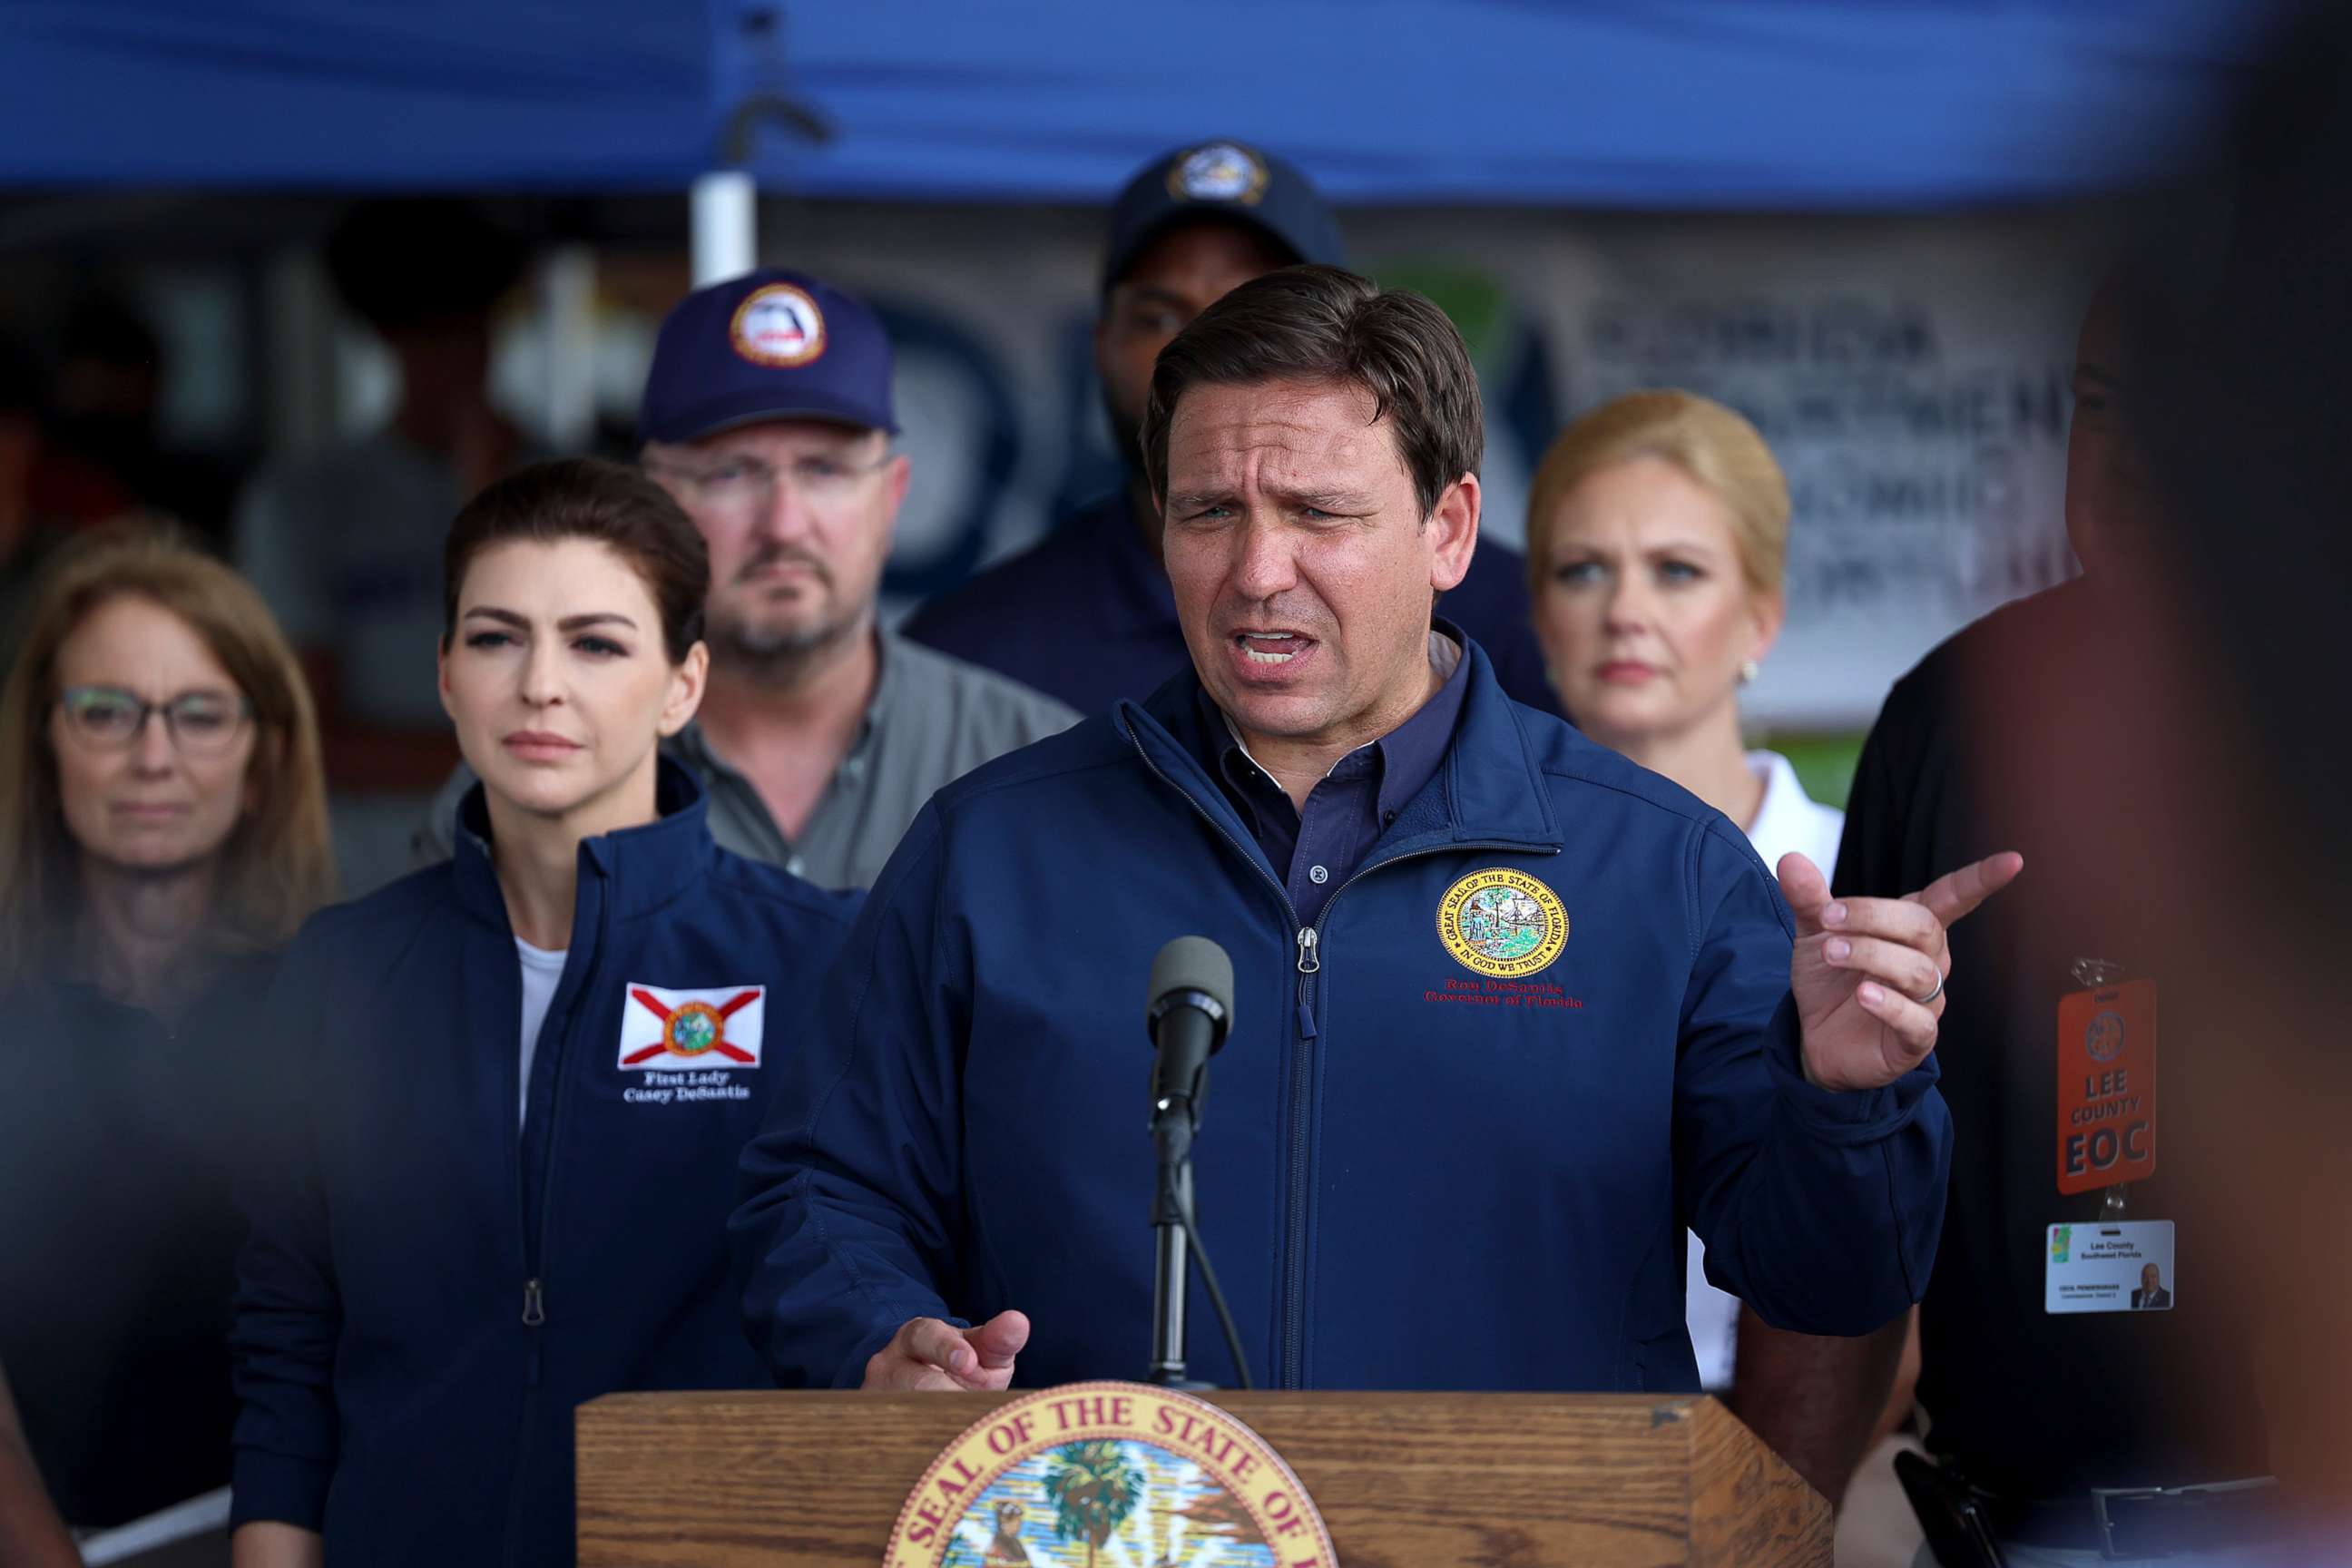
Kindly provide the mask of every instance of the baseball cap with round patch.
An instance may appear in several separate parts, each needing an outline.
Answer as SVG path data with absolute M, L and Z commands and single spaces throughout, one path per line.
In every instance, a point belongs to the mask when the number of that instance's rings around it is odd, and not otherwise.
M 1286 161 L 1234 139 L 1213 139 L 1181 147 L 1153 160 L 1129 182 L 1112 205 L 1102 279 L 1105 290 L 1118 281 L 1143 250 L 1162 234 L 1185 222 L 1212 217 L 1241 224 L 1263 233 L 1297 261 L 1345 265 L 1344 248 L 1334 215 L 1305 174 Z
M 891 384 L 892 355 L 887 333 L 870 308 L 855 297 L 802 272 L 764 268 L 694 291 L 672 309 L 661 325 L 637 422 L 640 440 L 677 444 L 772 418 L 824 418 L 897 433 Z

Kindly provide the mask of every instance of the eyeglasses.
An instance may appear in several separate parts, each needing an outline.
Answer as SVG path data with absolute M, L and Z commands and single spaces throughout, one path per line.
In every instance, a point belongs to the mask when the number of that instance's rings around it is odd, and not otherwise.
M 163 702 L 151 702 L 123 689 L 101 686 L 81 686 L 64 689 L 58 700 L 71 733 L 82 742 L 99 750 L 123 750 L 137 742 L 152 715 L 161 713 L 173 745 L 187 755 L 219 755 L 233 747 L 253 714 L 249 700 L 214 691 L 190 691 Z
M 780 488 L 787 486 L 800 500 L 818 504 L 842 500 L 854 492 L 861 480 L 890 463 L 891 456 L 887 450 L 880 458 L 864 464 L 816 454 L 799 457 L 782 468 L 754 458 L 733 458 L 708 466 L 691 466 L 658 460 L 644 463 L 646 472 L 673 489 L 688 509 L 717 521 L 747 522 L 772 508 Z

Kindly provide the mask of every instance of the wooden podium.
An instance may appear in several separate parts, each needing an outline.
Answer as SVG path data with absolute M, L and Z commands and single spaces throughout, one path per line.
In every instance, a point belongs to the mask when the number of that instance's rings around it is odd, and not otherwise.
M 1318 1506 L 1343 1568 L 1614 1568 L 1831 1566 L 1832 1526 L 1830 1507 L 1713 1399 L 1700 1396 L 1255 1392 L 1208 1394 L 1280 1452 Z M 578 1411 L 578 1540 L 581 1568 L 742 1564 L 744 1568 L 877 1568 L 902 1504 L 940 1451 L 1006 1396 L 751 1392 L 607 1395 Z

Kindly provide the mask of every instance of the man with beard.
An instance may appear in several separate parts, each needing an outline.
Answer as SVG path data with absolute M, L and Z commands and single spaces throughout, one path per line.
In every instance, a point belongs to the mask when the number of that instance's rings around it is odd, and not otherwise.
M 1047 692 L 1087 714 L 1105 710 L 1120 698 L 1141 700 L 1190 661 L 1162 555 L 1162 518 L 1142 478 L 1139 432 L 1156 357 L 1181 329 L 1234 287 L 1289 264 L 1344 261 L 1338 224 L 1318 191 L 1293 164 L 1238 142 L 1217 140 L 1177 150 L 1152 161 L 1128 184 L 1111 207 L 1093 353 L 1114 446 L 1128 472 L 1125 486 L 1081 510 L 1038 543 L 930 601 L 907 620 L 907 636 Z M 1550 712 L 1558 710 L 1531 628 L 1522 557 L 1500 542 L 1481 539 L 1465 578 L 1444 595 L 1444 612 L 1486 650 L 1507 696 Z
M 897 637 L 877 624 L 877 592 L 908 479 L 908 458 L 892 451 L 891 351 L 881 323 L 863 302 L 805 274 L 766 268 L 690 294 L 662 326 L 639 415 L 643 468 L 676 498 L 707 538 L 712 569 L 704 630 L 713 659 L 700 714 L 667 748 L 704 782 L 718 844 L 832 888 L 866 888 L 930 794 L 984 761 L 1065 729 L 1076 716 L 1060 704 L 999 676 Z M 473 780 L 462 769 L 437 798 L 419 848 L 435 858 L 448 854 L 456 803 Z

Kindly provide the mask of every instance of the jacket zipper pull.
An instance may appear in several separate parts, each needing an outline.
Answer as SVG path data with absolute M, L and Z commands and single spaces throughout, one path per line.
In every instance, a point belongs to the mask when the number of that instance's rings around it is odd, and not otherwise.
M 521 1321 L 525 1326 L 537 1327 L 544 1322 L 543 1294 L 541 1281 L 535 1278 L 526 1281 Z
M 1301 928 L 1297 936 L 1298 950 L 1297 970 L 1302 977 L 1297 984 L 1297 1023 L 1301 1038 L 1312 1039 L 1318 1033 L 1312 1005 L 1313 981 L 1308 977 L 1319 972 L 1320 964 L 1317 952 L 1318 934 L 1312 928 Z

